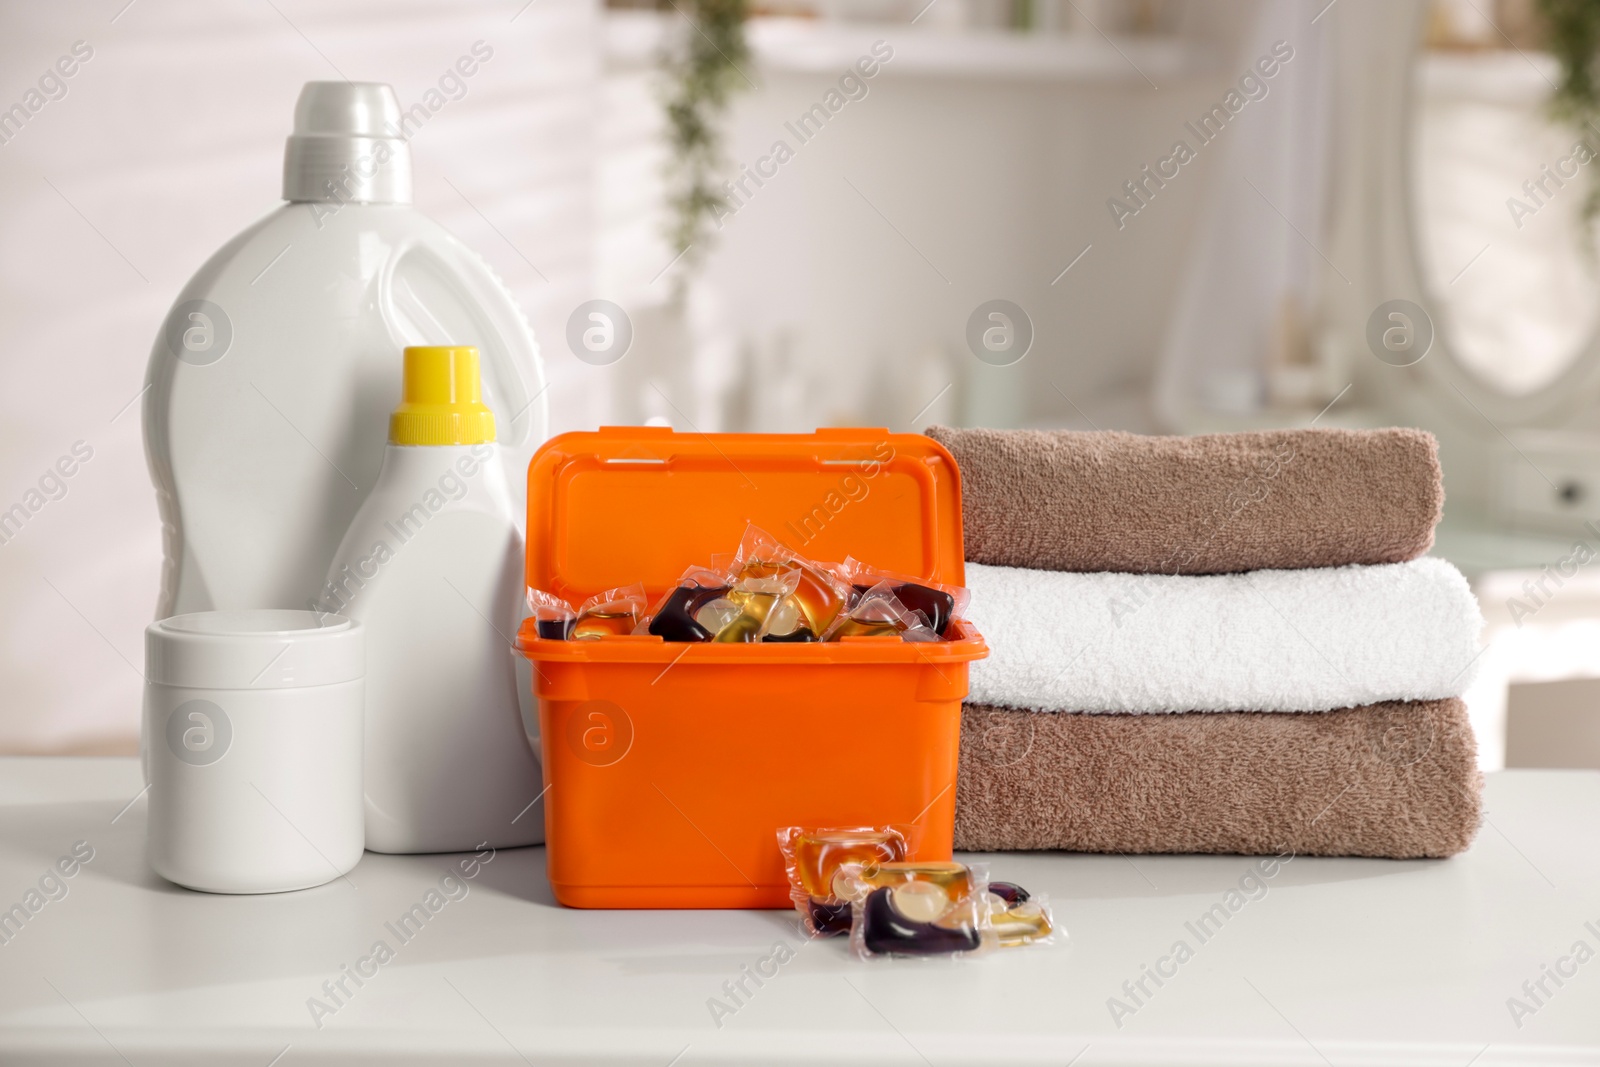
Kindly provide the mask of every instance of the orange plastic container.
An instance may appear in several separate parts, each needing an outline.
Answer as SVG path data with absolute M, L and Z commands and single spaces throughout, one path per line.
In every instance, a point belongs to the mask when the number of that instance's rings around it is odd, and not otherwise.
M 541 640 L 529 620 L 518 634 L 518 647 L 533 664 L 542 738 L 549 880 L 560 903 L 591 908 L 785 908 L 791 903 L 774 831 L 782 825 L 907 824 L 912 859 L 950 859 L 961 703 L 968 690 L 967 663 L 988 654 L 980 635 L 960 621 L 957 640 L 918 645 L 890 637 L 852 638 L 825 644 L 688 644 L 642 635 L 577 642 Z M 826 561 L 854 557 L 888 570 L 957 585 L 964 583 L 959 475 L 952 456 L 929 438 L 868 429 L 824 430 L 812 435 L 705 435 L 633 426 L 562 435 L 546 443 L 529 466 L 526 581 L 575 603 L 608 588 L 642 580 L 654 605 L 689 566 L 735 550 L 749 521 L 763 527 L 803 555 Z

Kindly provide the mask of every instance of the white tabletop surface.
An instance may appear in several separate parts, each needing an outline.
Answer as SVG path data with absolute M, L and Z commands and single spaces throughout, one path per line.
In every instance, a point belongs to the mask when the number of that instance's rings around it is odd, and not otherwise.
M 988 855 L 994 875 L 1050 895 L 1067 941 L 957 961 L 854 962 L 839 941 L 803 943 L 787 912 L 613 912 L 565 910 L 552 902 L 541 847 L 500 852 L 406 944 L 384 926 L 418 902 L 459 857 L 367 855 L 349 878 L 309 891 L 262 897 L 206 896 L 163 883 L 144 864 L 145 807 L 135 760 L 1 759 L 0 764 L 0 908 L 8 908 L 81 840 L 95 855 L 0 948 L 0 1063 L 214 1064 L 459 1063 L 750 1064 L 1147 1064 L 1468 1065 L 1600 1063 L 1600 956 L 1570 957 L 1579 940 L 1600 954 L 1600 773 L 1543 771 L 1499 772 L 1488 781 L 1489 820 L 1470 852 L 1447 862 L 1295 858 L 1203 944 L 1187 926 L 1234 889 L 1255 861 L 1241 857 L 1135 857 L 1038 854 Z M 309 1002 L 382 939 L 395 956 L 315 1026 Z M 795 954 L 718 1025 L 707 1002 L 782 942 Z M 1107 1007 L 1181 939 L 1193 955 L 1120 1020 Z M 1576 972 L 1534 1003 L 1522 989 L 1546 965 Z M 1531 1010 L 1513 1017 L 1510 998 L 1521 997 Z

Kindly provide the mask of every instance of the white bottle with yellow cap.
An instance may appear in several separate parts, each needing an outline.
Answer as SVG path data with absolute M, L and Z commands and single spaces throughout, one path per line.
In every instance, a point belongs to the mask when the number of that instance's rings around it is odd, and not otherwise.
M 376 483 L 345 534 L 318 600 L 318 609 L 360 620 L 366 629 L 365 818 L 366 849 L 387 853 L 443 852 L 531 844 L 543 841 L 540 764 L 520 711 L 512 641 L 523 607 L 523 543 L 495 440 L 495 418 L 482 401 L 477 349 L 470 347 L 411 347 L 404 350 L 403 400 L 390 417 L 389 441 Z

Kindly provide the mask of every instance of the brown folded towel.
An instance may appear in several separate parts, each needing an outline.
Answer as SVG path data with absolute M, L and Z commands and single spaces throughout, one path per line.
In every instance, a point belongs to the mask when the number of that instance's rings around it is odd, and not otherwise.
M 1402 562 L 1429 550 L 1444 500 L 1435 438 L 1425 431 L 1397 428 L 1374 430 L 1310 429 L 1160 438 L 1120 432 L 962 430 L 936 426 L 925 431 L 952 453 L 961 471 L 966 559 L 980 563 L 1054 570 L 1192 574 Z
M 968 704 L 963 710 L 956 806 L 955 848 L 976 851 L 1058 849 L 1085 852 L 1295 854 L 1406 858 L 1450 856 L 1469 847 L 1479 825 L 1482 778 L 1476 766 L 1476 743 L 1461 699 L 1422 702 L 1393 702 L 1319 713 L 1078 714 L 1019 711 Z

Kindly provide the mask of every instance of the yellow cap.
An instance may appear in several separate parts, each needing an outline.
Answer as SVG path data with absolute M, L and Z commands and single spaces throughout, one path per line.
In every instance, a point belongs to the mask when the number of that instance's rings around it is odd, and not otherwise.
M 399 445 L 462 445 L 496 441 L 493 412 L 482 403 L 478 350 L 471 346 L 413 346 L 404 349 L 403 399 L 390 418 L 389 443 Z

